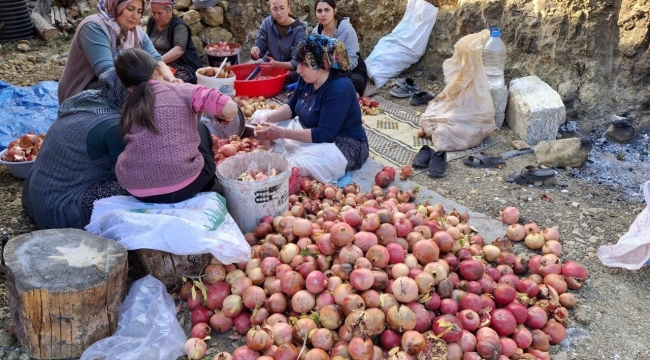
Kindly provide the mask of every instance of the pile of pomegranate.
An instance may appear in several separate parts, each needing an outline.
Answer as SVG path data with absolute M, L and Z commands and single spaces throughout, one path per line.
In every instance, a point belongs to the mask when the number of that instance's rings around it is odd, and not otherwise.
M 470 226 L 468 214 L 446 209 L 442 205 L 414 204 L 418 194 L 391 186 L 384 190 L 375 184 L 369 193 L 361 193 L 354 184 L 339 188 L 303 178 L 300 194 L 289 196 L 289 210 L 275 218 L 268 216 L 245 238 L 252 247 L 252 261 L 224 266 L 214 259 L 198 280 L 183 284 L 180 296 L 187 301 L 193 328 L 185 350 L 190 359 L 204 358 L 207 347 L 204 340 L 212 331 L 223 333 L 233 330 L 246 337 L 246 344 L 232 353 L 220 352 L 212 358 L 216 359 L 309 359 L 448 359 L 463 360 L 550 359 L 549 346 L 559 344 L 566 336 L 568 313 L 577 303 L 570 290 L 578 290 L 588 275 L 586 268 L 576 261 L 560 261 L 559 232 L 552 228 L 542 229 L 535 223 L 519 224 L 518 209 L 510 207 L 503 209 L 500 219 L 511 225 L 505 236 L 489 244 Z M 528 239 L 534 235 L 536 247 L 543 242 L 540 252 L 527 259 L 514 255 L 511 243 Z
M 223 162 L 227 158 L 240 153 L 252 152 L 258 150 L 266 150 L 266 148 L 261 144 L 259 140 L 252 138 L 241 138 L 237 135 L 233 135 L 228 138 L 220 138 L 213 134 L 211 134 L 212 140 L 212 149 L 214 153 L 214 159 L 217 165 Z
M 369 97 L 365 96 L 364 96 L 359 99 L 359 103 L 361 107 L 363 115 L 375 115 L 379 114 L 379 105 L 378 101 L 370 99 Z
M 261 96 L 256 97 L 240 96 L 234 96 L 233 99 L 243 110 L 246 117 L 249 118 L 258 110 L 265 109 L 275 109 L 276 105 L 272 103 L 267 105 L 265 97 Z
M 268 179 L 277 175 L 277 171 L 274 167 L 267 173 L 260 169 L 255 169 L 242 173 L 238 178 L 238 180 L 245 181 L 260 181 Z
M 35 135 L 33 131 L 12 141 L 8 144 L 6 152 L 2 156 L 1 160 L 8 162 L 17 162 L 34 161 L 37 156 L 46 134 Z

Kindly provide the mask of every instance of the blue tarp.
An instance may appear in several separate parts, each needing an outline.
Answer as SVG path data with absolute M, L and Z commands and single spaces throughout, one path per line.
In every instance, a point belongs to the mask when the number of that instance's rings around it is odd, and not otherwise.
M 57 90 L 58 86 L 58 82 L 52 81 L 45 81 L 29 87 L 19 87 L 0 80 L 0 126 L 0 150 L 4 150 L 11 141 L 31 131 L 37 134 L 46 133 L 50 126 L 57 119 L 58 103 Z

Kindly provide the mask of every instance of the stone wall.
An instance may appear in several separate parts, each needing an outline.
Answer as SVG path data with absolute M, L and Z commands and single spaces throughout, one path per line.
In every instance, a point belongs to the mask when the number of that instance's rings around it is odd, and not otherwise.
M 431 35 L 426 53 L 409 71 L 422 71 L 432 81 L 442 83 L 442 61 L 452 56 L 454 43 L 463 36 L 494 25 L 501 27 L 503 40 L 507 46 L 506 81 L 523 76 L 536 75 L 560 93 L 567 109 L 567 117 L 580 120 L 582 130 L 600 128 L 611 114 L 628 113 L 641 126 L 650 125 L 650 9 L 650 0 L 427 0 L 440 9 Z M 243 45 L 242 60 L 247 60 L 247 49 L 251 47 L 261 22 L 270 12 L 268 0 L 222 0 L 213 8 L 197 11 L 192 9 L 191 0 L 177 0 L 176 9 L 192 28 L 193 38 L 199 49 L 205 44 L 221 41 L 233 41 Z M 339 13 L 351 18 L 359 37 L 363 56 L 367 56 L 380 38 L 391 31 L 400 21 L 405 11 L 407 0 L 338 0 Z M 316 22 L 312 0 L 290 0 L 293 13 L 313 26 Z

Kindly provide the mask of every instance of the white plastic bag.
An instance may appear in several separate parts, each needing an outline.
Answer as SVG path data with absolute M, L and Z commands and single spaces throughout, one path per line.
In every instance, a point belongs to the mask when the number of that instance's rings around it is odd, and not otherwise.
M 443 66 L 446 85 L 442 92 L 429 103 L 425 112 L 421 115 L 419 124 L 424 130 L 426 135 L 431 137 L 436 150 L 454 151 L 463 150 L 477 146 L 490 134 L 495 130 L 494 107 L 489 89 L 489 84 L 482 65 L 482 50 L 490 35 L 490 30 L 484 30 L 478 33 L 468 35 L 462 38 L 456 43 L 453 57 L 444 61 Z
M 299 168 L 301 176 L 308 176 L 322 183 L 332 183 L 343 176 L 348 162 L 342 153 L 334 143 L 305 143 L 287 139 L 276 140 L 273 147 L 269 151 L 282 154 L 290 162 L 291 166 Z M 302 127 L 296 119 L 292 119 L 277 124 L 278 126 L 291 129 L 302 129 Z
M 188 200 L 171 204 L 163 204 L 143 203 L 131 196 L 115 196 L 95 201 L 90 223 L 86 227 L 87 231 L 119 242 L 128 250 L 145 248 L 168 252 L 178 255 L 189 255 L 211 253 L 223 264 L 241 263 L 250 260 L 251 249 L 237 225 L 228 212 L 224 198 L 216 192 L 203 192 Z
M 647 263 L 650 258 L 650 210 L 646 206 L 630 226 L 629 231 L 620 238 L 616 245 L 599 247 L 598 254 L 599 259 L 604 265 L 612 267 L 619 267 L 631 270 L 637 270 Z M 642 185 L 642 188 L 646 204 L 650 204 L 650 180 Z
M 438 8 L 424 0 L 409 0 L 403 18 L 393 31 L 379 40 L 365 61 L 368 74 L 378 88 L 384 86 L 390 78 L 396 77 L 403 71 L 419 60 L 425 52 L 428 41 L 437 16 Z
M 97 341 L 84 351 L 80 360 L 94 360 L 98 359 L 107 360 L 174 360 L 183 355 L 186 336 L 176 317 L 174 299 L 168 294 L 164 284 L 149 274 L 138 281 L 134 282 L 125 300 L 120 307 L 118 324 L 118 328 L 115 334 L 107 338 Z

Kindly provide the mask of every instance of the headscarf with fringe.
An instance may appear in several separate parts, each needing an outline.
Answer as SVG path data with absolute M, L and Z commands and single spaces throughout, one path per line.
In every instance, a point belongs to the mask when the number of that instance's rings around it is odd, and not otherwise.
M 142 43 L 143 43 L 145 34 L 141 28 L 137 26 L 132 30 L 127 30 L 123 28 L 118 24 L 117 19 L 118 15 L 134 0 L 100 0 L 97 5 L 98 9 L 98 14 L 110 30 L 111 34 L 111 40 L 115 42 L 119 50 L 124 50 L 130 48 L 140 48 Z M 147 5 L 147 1 L 143 0 L 143 10 Z
M 298 46 L 296 58 L 299 62 L 303 62 L 308 67 L 313 70 L 329 70 L 333 69 L 343 71 L 350 71 L 349 58 L 344 43 L 337 39 L 321 35 L 313 34 L 301 41 Z

